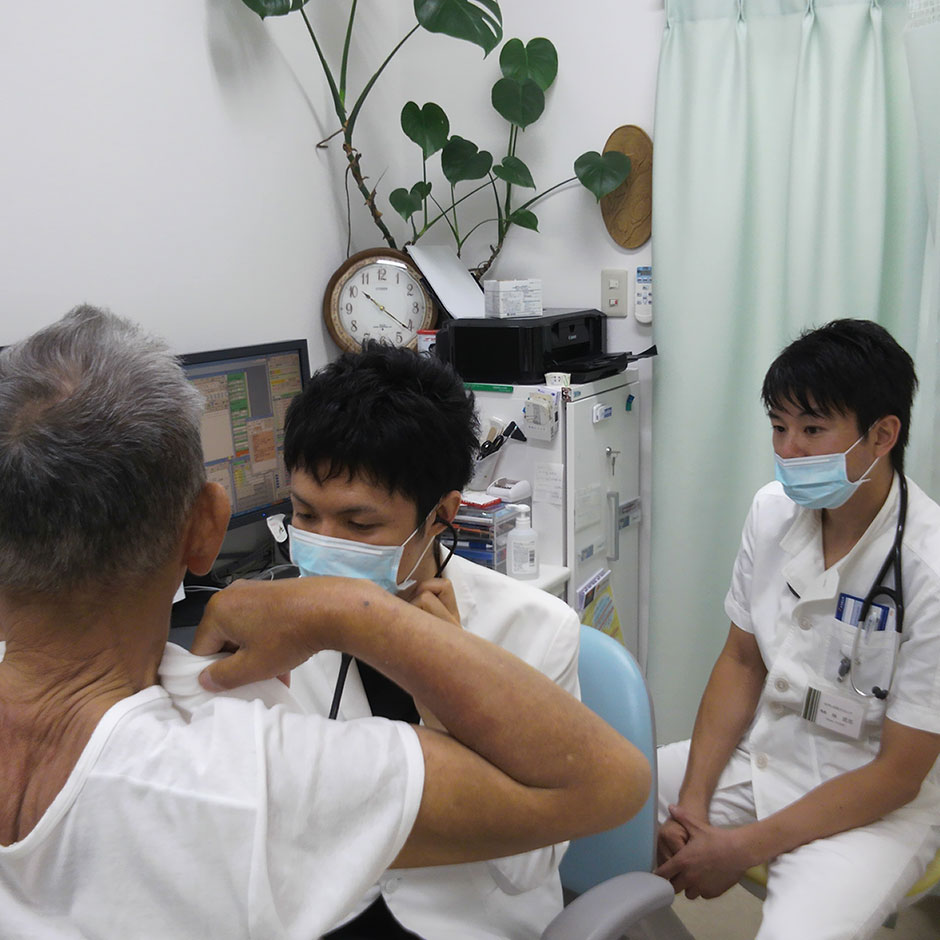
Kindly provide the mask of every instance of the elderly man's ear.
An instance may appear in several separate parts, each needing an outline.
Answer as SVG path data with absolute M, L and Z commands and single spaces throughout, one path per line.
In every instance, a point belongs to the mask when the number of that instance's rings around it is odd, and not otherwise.
M 223 487 L 216 483 L 207 482 L 203 487 L 195 502 L 186 527 L 182 544 L 183 554 L 183 562 L 195 575 L 203 575 L 209 572 L 220 550 L 227 528 L 231 512 L 230 502 L 227 493 Z

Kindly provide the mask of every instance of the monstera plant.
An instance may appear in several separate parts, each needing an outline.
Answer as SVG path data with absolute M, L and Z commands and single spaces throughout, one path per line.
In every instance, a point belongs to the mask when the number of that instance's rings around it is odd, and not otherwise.
M 577 179 L 598 199 L 617 188 L 630 173 L 630 160 L 625 154 L 586 152 L 575 159 L 572 177 L 539 192 L 529 168 L 520 155 L 521 134 L 544 113 L 546 92 L 555 79 L 558 66 L 557 51 L 548 39 L 536 38 L 526 43 L 512 38 L 503 44 L 499 55 L 500 77 L 492 87 L 488 102 L 509 125 L 504 154 L 497 163 L 491 152 L 452 132 L 450 120 L 441 107 L 433 102 L 407 102 L 400 113 L 400 127 L 420 149 L 422 174 L 413 184 L 392 189 L 387 200 L 409 228 L 404 244 L 415 242 L 442 221 L 451 231 L 458 255 L 472 232 L 484 225 L 496 225 L 488 258 L 471 270 L 479 278 L 487 271 L 497 257 L 512 226 L 538 231 L 538 219 L 531 207 L 549 193 Z M 392 248 L 399 247 L 379 206 L 376 186 L 370 187 L 354 137 L 363 105 L 387 66 L 410 37 L 420 29 L 471 42 L 488 54 L 503 41 L 501 10 L 496 0 L 412 0 L 416 22 L 381 62 L 356 95 L 350 94 L 347 84 L 358 0 L 349 0 L 349 13 L 342 50 L 330 56 L 307 11 L 308 0 L 241 0 L 261 17 L 298 12 L 305 24 L 328 86 L 339 127 L 347 163 L 347 178 L 352 178 L 385 242 Z M 464 231 L 459 222 L 470 198 L 478 195 L 493 205 L 487 216 Z M 429 161 L 438 154 L 445 195 L 436 192 L 428 171 Z

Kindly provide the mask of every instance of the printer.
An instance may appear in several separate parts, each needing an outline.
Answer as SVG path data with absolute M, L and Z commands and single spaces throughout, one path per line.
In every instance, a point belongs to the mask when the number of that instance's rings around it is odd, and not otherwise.
M 462 318 L 450 320 L 439 327 L 436 339 L 435 354 L 450 363 L 465 382 L 490 383 L 541 384 L 547 372 L 570 372 L 573 384 L 592 381 L 624 370 L 628 363 L 628 353 L 606 353 L 606 317 L 598 310 L 562 309 L 547 309 L 542 316 L 518 318 Z

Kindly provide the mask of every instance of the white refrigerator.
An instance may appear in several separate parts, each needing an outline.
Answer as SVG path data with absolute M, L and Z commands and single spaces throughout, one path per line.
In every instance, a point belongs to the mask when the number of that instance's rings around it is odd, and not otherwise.
M 478 416 L 485 431 L 491 417 L 507 423 L 514 420 L 527 436 L 525 443 L 508 438 L 496 454 L 498 458 L 489 476 L 492 481 L 503 478 L 528 480 L 532 488 L 532 525 L 538 535 L 539 564 L 569 569 L 563 597 L 585 619 L 614 634 L 618 623 L 624 644 L 634 655 L 638 654 L 638 590 L 639 526 L 642 519 L 639 474 L 640 421 L 638 371 L 632 369 L 589 383 L 551 390 L 535 385 L 488 385 L 469 383 L 475 395 Z

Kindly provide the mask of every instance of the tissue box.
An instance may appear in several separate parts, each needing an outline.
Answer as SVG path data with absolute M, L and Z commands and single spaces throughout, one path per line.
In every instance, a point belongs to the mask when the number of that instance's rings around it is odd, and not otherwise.
M 511 280 L 484 280 L 484 312 L 486 317 L 503 318 L 542 316 L 542 297 L 541 278 Z

